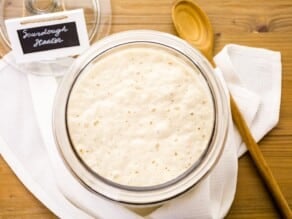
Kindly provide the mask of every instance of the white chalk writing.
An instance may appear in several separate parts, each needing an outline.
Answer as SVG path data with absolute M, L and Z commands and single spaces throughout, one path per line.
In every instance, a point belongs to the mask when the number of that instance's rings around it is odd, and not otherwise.
M 52 29 L 45 28 L 43 31 L 39 32 L 28 32 L 28 30 L 24 30 L 22 31 L 23 33 L 23 39 L 30 38 L 40 37 L 46 35 L 52 35 L 56 37 L 59 37 L 62 32 L 67 32 L 68 30 L 66 26 L 64 25 L 62 28 Z
M 36 39 L 34 45 L 33 43 L 33 47 L 37 47 L 50 44 L 54 44 L 63 43 L 61 42 L 65 41 L 60 38 L 50 38 L 52 39 L 44 40 L 40 39 Z

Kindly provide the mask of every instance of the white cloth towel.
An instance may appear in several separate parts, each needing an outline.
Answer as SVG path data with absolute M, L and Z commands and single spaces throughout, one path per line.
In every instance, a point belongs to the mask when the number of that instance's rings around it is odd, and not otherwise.
M 57 88 L 57 80 L 52 77 L 41 77 L 23 73 L 0 60 L 0 98 L 1 102 L 0 113 L 0 153 L 25 186 L 45 205 L 60 218 L 113 218 L 134 219 L 143 217 L 122 206 L 99 197 L 94 196 L 82 187 L 67 171 L 57 153 L 52 136 L 51 117 L 53 99 Z M 260 139 L 278 123 L 281 94 L 281 58 L 280 53 L 264 49 L 246 47 L 237 45 L 228 45 L 214 58 L 218 67 L 215 72 L 232 94 L 238 104 L 248 123 L 256 140 Z M 246 149 L 231 120 L 230 129 L 227 142 L 220 160 L 210 174 L 201 181 L 192 191 L 165 204 L 146 217 L 152 219 L 164 219 L 223 218 L 228 211 L 233 201 L 236 188 L 238 157 L 244 153 Z

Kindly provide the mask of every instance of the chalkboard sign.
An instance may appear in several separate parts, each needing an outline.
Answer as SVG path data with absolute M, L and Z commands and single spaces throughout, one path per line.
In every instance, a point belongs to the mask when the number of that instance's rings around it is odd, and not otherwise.
M 17 63 L 25 63 L 46 60 L 55 60 L 58 58 L 78 55 L 84 52 L 89 46 L 89 41 L 83 9 L 78 9 L 74 10 L 71 10 L 38 15 L 4 20 L 13 54 Z
M 18 35 L 21 45 L 24 54 L 42 51 L 75 46 L 79 46 L 80 45 L 77 31 L 75 22 L 69 22 L 67 23 L 58 24 L 25 29 L 17 30 Z

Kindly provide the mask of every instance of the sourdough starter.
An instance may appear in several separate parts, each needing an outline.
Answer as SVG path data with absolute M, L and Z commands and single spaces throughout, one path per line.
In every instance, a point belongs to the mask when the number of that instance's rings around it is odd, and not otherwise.
M 192 67 L 181 58 L 161 48 L 137 46 L 117 50 L 104 56 L 86 69 L 77 79 L 72 89 L 67 108 L 67 124 L 71 142 L 77 153 L 86 165 L 99 175 L 107 179 L 120 184 L 130 186 L 151 186 L 161 184 L 178 177 L 200 159 L 207 147 L 211 137 L 214 125 L 214 108 L 211 93 L 203 76 L 198 70 Z

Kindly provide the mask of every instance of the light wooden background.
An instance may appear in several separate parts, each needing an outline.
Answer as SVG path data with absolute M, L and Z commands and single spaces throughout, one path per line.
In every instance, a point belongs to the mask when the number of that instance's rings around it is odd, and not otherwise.
M 228 43 L 234 43 L 257 47 L 262 47 L 274 50 L 281 51 L 283 68 L 282 99 L 280 121 L 276 128 L 265 137 L 260 143 L 261 148 L 277 179 L 291 207 L 292 207 L 292 93 L 292 0 L 196 0 L 210 17 L 215 33 L 215 54 Z M 132 29 L 151 29 L 175 33 L 171 20 L 171 10 L 172 0 L 147 0 L 143 1 L 131 0 L 112 0 L 113 24 L 111 33 Z M 237 191 L 235 199 L 227 218 L 266 218 L 280 218 L 255 170 L 248 154 L 239 160 L 239 170 Z M 0 155 L 0 218 L 55 218 L 55 216 L 30 194 L 14 175 Z

